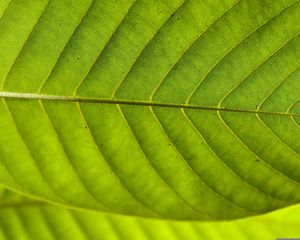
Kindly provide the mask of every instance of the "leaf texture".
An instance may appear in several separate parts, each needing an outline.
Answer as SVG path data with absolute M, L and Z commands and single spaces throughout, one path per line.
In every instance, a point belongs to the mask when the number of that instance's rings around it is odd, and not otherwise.
M 299 228 L 299 206 L 292 207 L 261 216 L 227 222 L 183 222 L 154 220 L 121 216 L 105 215 L 100 213 L 69 210 L 62 208 L 50 206 L 44 203 L 30 200 L 9 191 L 2 191 L 0 203 L 0 240 L 29 240 L 33 239 L 56 240 L 62 239 L 87 240 L 101 239 L 106 240 L 123 240 L 127 239 L 140 240 L 178 240 L 182 239 L 201 240 L 212 239 L 216 240 L 231 239 L 246 240 L 257 239 L 272 240 L 281 237 L 298 237 L 300 233 Z
M 0 183 L 7 187 L 49 202 L 79 208 L 158 218 L 201 220 L 217 220 L 238 218 L 255 215 L 300 202 L 300 2 L 293 0 L 272 1 L 268 0 L 185 0 L 167 1 L 121 0 L 117 1 L 101 0 L 43 0 L 33 3 L 29 0 L 2 0 L 0 4 L 0 161 Z

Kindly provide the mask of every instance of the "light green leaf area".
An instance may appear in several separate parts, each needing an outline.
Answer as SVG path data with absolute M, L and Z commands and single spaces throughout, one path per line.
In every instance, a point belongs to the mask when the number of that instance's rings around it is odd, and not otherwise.
M 35 198 L 64 206 L 130 215 L 158 218 L 200 220 L 219 220 L 240 218 L 264 213 L 300 202 L 300 2 L 293 0 L 173 0 L 38 0 L 0 0 L 0 185 Z M 69 214 L 67 210 L 62 210 L 62 214 Z
M 230 239 L 245 240 L 259 239 L 268 240 L 273 240 L 279 237 L 299 237 L 300 233 L 299 227 L 300 221 L 299 217 L 300 213 L 300 205 L 277 211 L 261 216 L 248 219 L 238 220 L 228 222 L 180 222 L 160 220 L 153 220 L 121 216 L 107 215 L 100 213 L 92 212 L 74 211 L 48 205 L 41 202 L 32 201 L 14 193 L 6 191 L 2 191 L 0 199 L 0 240 L 30 240 L 34 239 L 53 240 L 63 240 L 67 239 L 82 240 L 123 240 L 127 239 L 138 240 L 182 240 L 186 239 L 195 240 L 205 240 L 209 239 L 218 240 Z

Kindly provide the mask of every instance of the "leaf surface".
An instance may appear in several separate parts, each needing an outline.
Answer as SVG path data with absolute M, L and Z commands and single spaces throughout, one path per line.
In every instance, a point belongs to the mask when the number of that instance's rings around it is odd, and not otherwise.
M 216 240 L 231 239 L 245 240 L 258 239 L 272 240 L 281 237 L 299 237 L 299 205 L 270 213 L 257 217 L 227 222 L 182 222 L 136 218 L 123 216 L 107 215 L 101 213 L 70 210 L 58 207 L 51 206 L 44 203 L 28 199 L 14 193 L 6 191 L 1 191 L 0 210 L 0 240 L 38 239 L 55 240 L 59 239 L 90 240 L 98 239 L 109 240 L 123 240 L 127 239 L 140 240 L 178 240 L 182 239 L 201 240 L 212 239 Z
M 217 220 L 238 218 L 255 215 L 300 202 L 300 36 L 300 2 L 293 0 L 272 1 L 268 0 L 204 0 L 149 1 L 69 0 L 41 0 L 34 4 L 23 0 L 2 0 L 0 6 L 0 161 L 0 183 L 7 187 L 50 202 L 72 207 L 141 216 L 177 219 Z

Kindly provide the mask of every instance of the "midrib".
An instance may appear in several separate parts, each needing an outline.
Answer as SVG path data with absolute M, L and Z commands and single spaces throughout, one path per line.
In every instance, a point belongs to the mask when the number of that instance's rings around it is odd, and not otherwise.
M 83 97 L 72 96 L 52 95 L 46 94 L 28 93 L 6 92 L 2 91 L 4 92 L 0 92 L 0 98 L 26 99 L 38 100 L 53 101 L 81 102 L 92 103 L 112 104 L 127 105 L 141 106 L 156 107 L 173 108 L 190 109 L 195 109 L 211 111 L 218 111 L 233 112 L 255 114 L 276 115 L 294 117 L 300 117 L 300 113 L 283 112 L 261 111 L 246 109 L 238 109 L 228 108 L 209 106 L 203 106 L 187 104 L 180 104 L 164 103 L 141 101 L 122 100 L 116 99 L 95 98 Z

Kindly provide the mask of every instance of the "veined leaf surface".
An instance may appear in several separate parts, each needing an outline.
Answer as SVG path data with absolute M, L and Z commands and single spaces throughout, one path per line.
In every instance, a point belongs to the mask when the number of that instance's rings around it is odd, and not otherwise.
M 180 219 L 218 220 L 244 217 L 259 214 L 300 202 L 300 35 L 300 2 L 293 0 L 272 1 L 268 0 L 203 0 L 149 1 L 111 0 L 41 0 L 33 3 L 29 0 L 0 0 L 0 131 L 0 183 L 7 187 L 50 202 L 74 207 L 141 216 Z
M 218 240 L 231 239 L 246 240 L 257 239 L 272 240 L 281 237 L 298 237 L 300 232 L 298 227 L 299 225 L 299 205 L 267 214 L 261 216 L 227 222 L 182 222 L 136 218 L 123 216 L 107 215 L 100 213 L 69 210 L 62 208 L 51 206 L 42 202 L 33 201 L 20 196 L 8 191 L 2 191 L 0 202 L 0 240 L 18 240 L 22 239 L 27 240 L 35 239 L 52 240 L 62 239 L 87 240 L 99 240 L 97 239 L 118 240 L 130 239 L 137 240 L 179 240 L 184 239 L 199 240 L 213 239 Z

